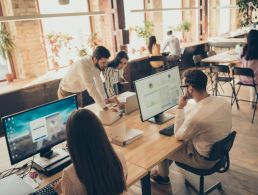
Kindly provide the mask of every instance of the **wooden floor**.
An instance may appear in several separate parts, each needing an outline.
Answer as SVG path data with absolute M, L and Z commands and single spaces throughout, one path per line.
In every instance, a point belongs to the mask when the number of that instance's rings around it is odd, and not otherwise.
M 248 102 L 240 102 L 240 110 L 237 110 L 236 105 L 233 106 L 232 111 L 233 118 L 232 119 L 233 128 L 237 133 L 236 139 L 230 154 L 231 165 L 229 170 L 225 173 L 219 173 L 206 177 L 205 178 L 205 186 L 208 187 L 214 184 L 218 181 L 222 181 L 222 191 L 215 190 L 211 195 L 216 195 L 220 194 L 227 195 L 258 195 L 258 107 L 254 123 L 251 124 L 252 110 Z M 152 195 L 167 195 L 171 194 L 178 195 L 188 195 L 195 194 L 192 190 L 185 187 L 184 182 L 185 175 L 195 186 L 199 186 L 199 180 L 198 176 L 188 173 L 174 165 L 170 169 L 170 178 L 172 182 L 171 185 L 158 185 L 152 182 Z M 140 184 L 138 183 L 129 189 L 129 193 L 135 195 L 140 195 Z M 243 97 L 249 98 L 249 91 L 246 89 L 242 89 L 240 95 Z

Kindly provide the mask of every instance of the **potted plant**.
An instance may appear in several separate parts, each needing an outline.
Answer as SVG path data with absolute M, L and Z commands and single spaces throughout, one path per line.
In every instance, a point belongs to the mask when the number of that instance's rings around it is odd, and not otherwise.
M 136 26 L 134 30 L 135 30 L 136 34 L 139 38 L 143 38 L 144 39 L 146 44 L 147 44 L 148 40 L 148 39 L 151 35 L 153 31 L 154 24 L 150 21 L 144 21 L 144 25 L 142 27 Z
M 247 26 L 251 24 L 256 24 L 258 21 L 258 13 L 257 15 L 258 9 L 258 1 L 256 0 L 237 0 L 236 3 L 239 9 L 238 10 L 240 14 L 241 18 L 240 19 L 240 26 L 245 27 L 243 26 Z
M 70 49 L 69 45 L 71 40 L 74 38 L 72 36 L 68 34 L 64 34 L 60 32 L 58 33 L 54 32 L 50 32 L 52 33 L 47 34 L 46 39 L 47 43 L 50 47 L 50 54 L 51 52 L 50 59 L 51 61 L 55 70 L 58 70 L 60 66 L 59 62 L 58 64 L 58 59 L 60 58 L 59 53 L 62 47 L 63 49 L 64 47 Z
M 10 64 L 11 54 L 12 49 L 14 48 L 14 44 L 12 39 L 11 38 L 10 34 L 7 32 L 3 23 L 1 23 L 0 28 L 0 55 L 6 60 L 8 64 Z M 5 76 L 5 77 L 8 82 L 12 82 L 14 78 L 14 75 L 11 73 L 7 73 Z
M 182 24 L 178 25 L 179 26 L 175 29 L 178 31 L 182 32 L 182 39 L 184 43 L 185 41 L 186 43 L 187 39 L 186 33 L 190 31 L 191 27 L 191 23 L 188 21 L 184 21 Z
M 100 45 L 102 41 L 99 37 L 98 32 L 92 32 L 89 36 L 87 40 L 87 42 L 90 48 L 93 50 L 99 45 Z

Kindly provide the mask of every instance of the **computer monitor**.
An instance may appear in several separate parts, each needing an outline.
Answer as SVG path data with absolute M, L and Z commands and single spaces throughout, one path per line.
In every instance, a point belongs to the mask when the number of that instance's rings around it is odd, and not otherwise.
M 55 101 L 24 111 L 7 116 L 2 118 L 2 122 L 8 148 L 10 160 L 12 165 L 21 161 L 38 153 L 42 156 L 47 157 L 52 154 L 51 147 L 52 147 L 62 142 L 66 139 L 66 135 L 65 128 L 67 120 L 69 116 L 73 111 L 78 109 L 77 100 L 77 96 L 73 95 L 63 99 Z
M 158 123 L 162 123 L 174 117 L 168 114 L 162 113 L 165 111 L 177 105 L 178 99 L 182 92 L 180 88 L 181 82 L 178 65 L 176 67 L 166 70 L 141 79 L 134 82 L 135 87 L 141 115 L 141 121 L 145 121 L 149 119 L 150 122 Z

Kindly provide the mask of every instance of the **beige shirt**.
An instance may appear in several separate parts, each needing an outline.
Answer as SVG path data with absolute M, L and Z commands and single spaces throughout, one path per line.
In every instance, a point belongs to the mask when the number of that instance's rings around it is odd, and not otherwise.
M 87 195 L 86 189 L 80 181 L 77 175 L 74 167 L 73 164 L 63 170 L 63 173 L 61 181 L 62 195 Z M 125 178 L 127 178 L 127 168 L 125 160 L 123 155 L 119 152 L 117 152 L 118 157 L 120 160 L 122 165 Z M 127 192 L 125 192 L 121 195 L 127 195 Z
M 105 107 L 105 102 L 106 96 L 103 83 L 100 76 L 101 72 L 100 71 L 94 64 L 92 58 L 92 56 L 85 56 L 79 60 L 74 63 L 70 68 L 62 80 L 60 84 L 61 89 L 67 92 L 76 93 L 81 92 L 87 90 L 89 94 L 99 106 L 104 107 Z
M 213 144 L 218 141 L 226 137 L 230 132 L 232 127 L 231 112 L 231 108 L 230 103 L 221 97 L 209 96 L 196 104 L 188 113 L 184 113 L 184 109 L 177 109 L 176 113 L 175 122 L 175 137 L 179 140 L 192 141 L 193 145 L 197 152 L 203 156 L 209 157 L 210 150 Z

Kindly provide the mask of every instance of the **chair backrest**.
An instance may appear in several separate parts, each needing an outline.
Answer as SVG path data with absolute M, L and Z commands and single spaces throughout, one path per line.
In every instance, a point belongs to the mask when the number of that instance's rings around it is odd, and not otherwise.
M 149 60 L 150 62 L 155 61 L 165 61 L 165 57 L 163 56 L 153 56 L 149 57 Z
M 210 57 L 216 55 L 216 52 L 214 51 L 209 51 L 208 53 L 207 51 L 207 56 Z
M 200 55 L 193 55 L 193 61 L 195 65 L 196 66 L 200 66 L 201 64 L 202 56 Z
M 211 68 L 211 72 L 214 73 L 225 73 L 229 74 L 230 72 L 229 67 L 226 65 L 212 65 Z
M 213 161 L 221 159 L 226 156 L 227 156 L 229 152 L 233 145 L 235 139 L 236 133 L 236 131 L 232 131 L 227 137 L 217 142 L 212 146 L 208 160 L 212 160 Z
M 234 67 L 233 70 L 233 75 L 245 76 L 254 78 L 254 73 L 252 69 L 248 68 L 246 68 Z

